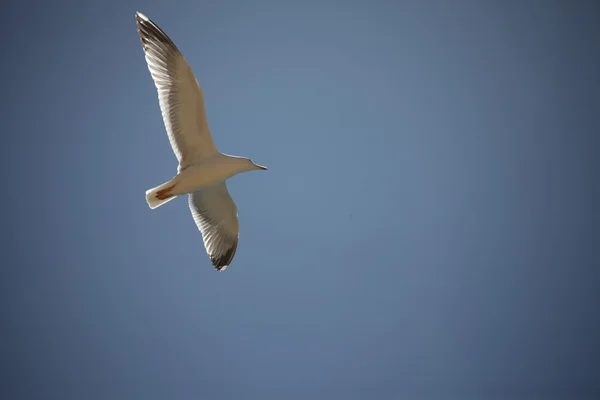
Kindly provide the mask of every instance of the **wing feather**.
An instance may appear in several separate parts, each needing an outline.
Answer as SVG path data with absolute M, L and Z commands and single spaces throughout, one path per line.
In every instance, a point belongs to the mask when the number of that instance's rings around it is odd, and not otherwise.
M 202 235 L 205 248 L 214 267 L 220 271 L 224 270 L 232 261 L 236 253 L 239 235 L 239 224 L 237 206 L 229 194 L 225 181 L 202 189 L 189 194 L 189 206 L 195 222 Z
M 153 22 L 141 13 L 137 13 L 136 18 L 138 29 L 149 70 L 158 92 L 158 97 L 163 119 L 172 148 L 178 160 L 180 171 L 201 158 L 213 155 L 218 152 L 211 135 L 206 116 L 203 93 L 188 63 L 170 38 Z

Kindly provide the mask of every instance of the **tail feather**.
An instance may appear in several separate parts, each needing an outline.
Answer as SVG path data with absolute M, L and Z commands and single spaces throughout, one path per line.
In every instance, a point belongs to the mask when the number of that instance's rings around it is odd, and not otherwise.
M 154 188 L 150 189 L 146 191 L 146 200 L 150 208 L 154 209 L 168 202 L 177 196 L 170 196 L 168 193 L 168 189 L 174 186 L 174 184 L 171 180 L 160 185 Z

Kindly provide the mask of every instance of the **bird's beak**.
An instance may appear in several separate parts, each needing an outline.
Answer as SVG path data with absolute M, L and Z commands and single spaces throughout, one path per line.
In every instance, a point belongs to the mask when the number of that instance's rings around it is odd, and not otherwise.
M 268 169 L 267 167 L 255 164 L 258 169 L 264 170 L 268 170 Z

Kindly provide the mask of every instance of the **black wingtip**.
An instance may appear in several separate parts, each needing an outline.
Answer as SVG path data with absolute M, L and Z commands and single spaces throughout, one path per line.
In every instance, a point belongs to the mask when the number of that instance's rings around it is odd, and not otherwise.
M 213 265 L 215 269 L 219 272 L 221 272 L 225 270 L 229 265 L 230 264 L 220 264 L 216 263 L 211 257 L 211 261 L 213 261 Z
M 237 246 L 237 240 L 234 246 L 233 246 L 224 253 L 218 256 L 210 257 L 211 261 L 213 265 L 217 271 L 222 271 L 226 269 L 231 263 L 233 259 L 236 252 Z
M 177 49 L 174 43 L 164 31 L 156 24 L 146 16 L 140 12 L 136 12 L 136 21 L 138 29 L 138 32 L 144 46 L 148 45 L 148 41 L 156 41 L 167 45 Z

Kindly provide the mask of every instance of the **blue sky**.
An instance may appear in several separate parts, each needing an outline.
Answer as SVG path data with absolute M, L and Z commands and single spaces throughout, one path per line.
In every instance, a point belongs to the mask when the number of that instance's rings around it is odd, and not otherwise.
M 15 3 L 4 11 L 3 111 L 1 120 L 4 187 L 1 210 L 5 228 L 0 299 L 2 350 L 0 393 L 10 399 L 319 398 L 519 398 L 523 397 L 568 398 L 598 395 L 600 378 L 600 289 L 600 202 L 598 169 L 600 92 L 598 8 L 593 3 L 437 1 L 319 1 L 112 1 Z M 147 207 L 143 192 L 174 176 L 177 167 L 163 127 L 156 94 L 137 35 L 134 14 L 142 11 L 166 31 L 188 59 L 205 93 L 208 118 L 216 144 L 222 152 L 250 157 L 270 170 L 239 175 L 229 181 L 229 189 L 238 206 L 241 230 L 237 255 L 228 271 L 218 274 L 210 264 L 184 198 L 153 211 Z

